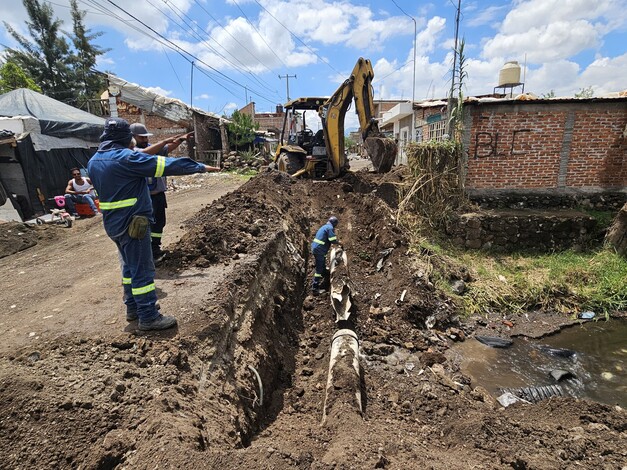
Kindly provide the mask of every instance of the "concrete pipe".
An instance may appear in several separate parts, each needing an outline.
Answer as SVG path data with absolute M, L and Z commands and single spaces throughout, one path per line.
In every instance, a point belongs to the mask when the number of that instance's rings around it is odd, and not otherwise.
M 359 348 L 357 335 L 354 331 L 347 329 L 341 329 L 334 334 L 331 347 L 330 362 L 325 397 L 322 423 L 325 424 L 330 417 L 338 417 L 346 413 L 355 412 L 362 413 L 361 390 L 360 384 L 361 382 L 358 352 Z
M 351 295 L 351 290 L 350 279 L 348 269 L 348 261 L 346 252 L 340 248 L 333 248 L 331 252 L 330 263 L 330 293 L 332 306 L 336 316 L 336 322 L 349 319 L 350 314 L 350 310 L 352 306 Z

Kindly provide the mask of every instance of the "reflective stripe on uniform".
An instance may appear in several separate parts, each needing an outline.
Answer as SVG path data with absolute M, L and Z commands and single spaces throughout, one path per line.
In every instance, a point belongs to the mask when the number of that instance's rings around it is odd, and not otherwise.
M 110 210 L 123 208 L 132 206 L 136 204 L 138 198 L 132 198 L 124 200 L 107 202 L 100 201 L 100 210 Z
M 140 295 L 145 294 L 151 292 L 155 290 L 155 285 L 156 284 L 152 283 L 150 284 L 142 287 L 136 288 L 132 288 L 132 293 L 135 297 L 135 295 Z
M 321 245 L 325 245 L 325 242 L 318 239 L 314 239 L 313 242 Z
M 316 273 L 315 272 L 314 277 L 320 277 L 320 278 L 324 276 L 321 274 Z
M 166 158 L 163 156 L 157 156 L 157 164 L 155 173 L 155 177 L 162 177 L 165 169 L 166 163 Z
M 122 283 L 126 285 L 130 284 L 132 283 L 132 279 L 130 278 L 123 277 L 122 279 Z
M 162 238 L 162 233 L 151 232 L 151 238 Z
M 336 241 L 337 239 L 337 237 L 335 236 L 333 237 L 329 237 L 328 240 L 331 241 Z

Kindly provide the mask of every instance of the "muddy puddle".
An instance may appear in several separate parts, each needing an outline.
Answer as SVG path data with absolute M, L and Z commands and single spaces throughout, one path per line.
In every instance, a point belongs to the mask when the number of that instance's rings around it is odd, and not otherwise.
M 472 379 L 474 386 L 482 385 L 495 397 L 500 395 L 503 389 L 517 389 L 531 387 L 543 389 L 557 385 L 564 395 L 587 399 L 606 404 L 627 407 L 627 319 L 613 319 L 608 321 L 592 321 L 567 328 L 553 335 L 538 339 L 530 339 L 523 337 L 514 338 L 511 347 L 497 348 L 488 346 L 473 338 L 459 345 L 454 353 L 460 361 L 462 371 Z

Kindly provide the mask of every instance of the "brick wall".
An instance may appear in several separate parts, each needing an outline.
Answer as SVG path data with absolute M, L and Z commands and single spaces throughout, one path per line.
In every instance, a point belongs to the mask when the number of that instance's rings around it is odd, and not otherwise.
M 282 129 L 285 115 L 284 113 L 257 113 L 254 117 L 255 122 L 260 124 L 259 130 L 266 131 L 274 129 L 278 129 L 279 131 Z
M 563 189 L 592 190 L 623 189 L 627 187 L 627 100 L 594 100 L 556 102 L 521 101 L 502 103 L 469 103 L 466 107 L 466 114 L 464 142 L 467 153 L 466 188 L 470 190 L 503 189 L 527 189 L 550 190 Z

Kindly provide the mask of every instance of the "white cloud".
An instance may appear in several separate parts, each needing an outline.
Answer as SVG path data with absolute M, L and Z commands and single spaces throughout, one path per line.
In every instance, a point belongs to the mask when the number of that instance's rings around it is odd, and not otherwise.
M 578 90 L 592 85 L 596 97 L 606 93 L 627 90 L 627 83 L 624 81 L 627 76 L 627 53 L 620 56 L 612 58 L 605 57 L 597 59 L 588 66 L 578 78 L 575 83 L 577 92 Z
M 470 18 L 466 23 L 467 26 L 471 27 L 488 26 L 493 27 L 497 26 L 496 20 L 507 7 L 508 6 L 491 6 L 483 9 L 477 13 L 474 17 Z M 468 11 L 468 8 L 464 7 L 464 11 Z
M 212 98 L 209 94 L 204 93 L 200 95 L 194 97 L 195 100 L 208 100 Z
M 527 53 L 528 60 L 533 63 L 540 63 L 562 59 L 572 56 L 583 50 L 597 47 L 600 42 L 600 37 L 593 25 L 583 20 L 572 22 L 561 21 L 537 28 L 530 28 L 524 32 L 512 34 L 498 34 L 485 44 L 483 53 L 486 58 L 505 57 L 519 57 Z
M 612 30 L 623 25 L 627 14 L 624 0 L 599 0 L 592 2 L 585 0 L 527 0 L 516 2 L 513 8 L 506 16 L 496 36 L 485 40 L 482 56 L 488 59 L 501 58 L 521 57 L 526 53 L 529 61 L 536 64 L 567 59 L 585 50 L 596 49 L 602 44 L 602 36 Z
M 174 93 L 170 90 L 166 90 L 158 86 L 154 86 L 156 87 L 144 87 L 149 91 L 155 93 L 162 96 L 168 97 L 172 95 Z
M 239 107 L 236 103 L 232 102 L 229 102 L 223 107 L 221 111 L 225 112 L 224 113 L 228 114 L 233 111 L 239 109 Z

